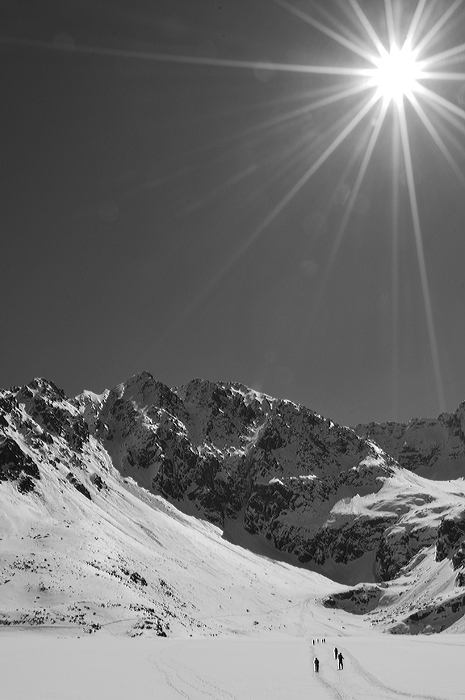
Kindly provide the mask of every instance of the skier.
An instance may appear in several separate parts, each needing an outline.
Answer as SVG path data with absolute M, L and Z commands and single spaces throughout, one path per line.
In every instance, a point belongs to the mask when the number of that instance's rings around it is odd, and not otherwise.
M 339 652 L 338 655 L 338 670 L 343 670 L 343 660 L 344 658 L 341 652 Z
M 317 673 L 319 672 L 319 661 L 317 657 L 315 657 L 314 660 L 314 672 Z
M 334 659 L 337 660 L 338 654 L 338 650 L 336 646 L 333 651 L 334 653 Z

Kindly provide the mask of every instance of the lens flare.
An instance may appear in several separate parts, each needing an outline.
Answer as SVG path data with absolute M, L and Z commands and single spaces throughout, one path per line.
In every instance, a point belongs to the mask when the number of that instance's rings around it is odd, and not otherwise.
M 346 12 L 349 23 L 341 22 L 323 7 L 324 3 L 308 3 L 309 10 L 294 5 L 294 0 L 270 0 L 273 4 L 345 49 L 353 60 L 340 65 L 298 64 L 170 54 L 95 46 L 12 38 L 0 36 L 0 46 L 11 44 L 56 51 L 70 51 L 95 57 L 191 65 L 208 70 L 220 69 L 275 73 L 284 72 L 300 74 L 303 79 L 318 76 L 329 93 L 313 88 L 300 96 L 309 102 L 248 128 L 245 134 L 231 134 L 231 139 L 267 132 L 293 120 L 347 101 L 348 109 L 340 119 L 336 109 L 335 118 L 317 137 L 299 136 L 290 148 L 281 152 L 282 167 L 277 169 L 278 177 L 293 171 L 305 159 L 305 172 L 295 172 L 294 179 L 268 213 L 184 310 L 167 331 L 165 337 L 205 298 L 333 155 L 345 141 L 352 138 L 360 140 L 360 129 L 366 128 L 367 143 L 334 243 L 327 268 L 328 273 L 337 253 L 380 136 L 386 126 L 388 113 L 392 116 L 393 135 L 391 140 L 393 169 L 393 290 L 392 295 L 394 338 L 393 374 L 397 377 L 399 364 L 399 280 L 398 259 L 400 199 L 404 190 L 408 201 L 420 275 L 424 309 L 439 407 L 444 412 L 445 406 L 439 347 L 433 315 L 433 306 L 427 271 L 427 258 L 422 239 L 420 205 L 417 197 L 413 163 L 415 153 L 410 146 L 410 131 L 419 126 L 426 131 L 460 183 L 465 187 L 465 176 L 456 158 L 465 153 L 462 143 L 465 132 L 465 110 L 436 91 L 439 83 L 465 83 L 465 72 L 450 70 L 451 66 L 465 63 L 465 43 L 444 47 L 434 54 L 432 49 L 446 40 L 448 32 L 453 26 L 453 18 L 465 0 L 444 1 L 445 11 L 433 12 L 438 0 L 412 0 L 410 14 L 398 1 L 384 0 L 385 19 L 377 12 L 377 23 L 373 24 L 357 0 L 338 0 L 337 4 L 350 6 L 353 16 Z M 401 192 L 401 171 L 405 172 L 407 185 Z M 305 138 L 312 147 L 306 157 L 303 147 Z M 247 168 L 229 182 L 248 176 Z M 350 25 L 359 27 L 355 34 Z M 352 98 L 359 100 L 352 108 Z M 318 13 L 326 22 L 313 16 Z M 341 81 L 335 87 L 334 78 Z
M 415 88 L 417 79 L 420 75 L 419 67 L 416 62 L 416 55 L 407 44 L 400 49 L 394 44 L 389 53 L 384 54 L 377 62 L 377 67 L 374 72 L 373 77 L 373 81 L 378 91 L 379 95 L 388 101 L 394 100 L 398 104 L 403 100 L 404 96 L 411 94 Z

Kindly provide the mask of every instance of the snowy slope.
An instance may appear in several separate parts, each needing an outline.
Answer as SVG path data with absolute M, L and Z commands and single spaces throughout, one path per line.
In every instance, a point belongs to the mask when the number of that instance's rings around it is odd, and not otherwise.
M 44 626 L 73 633 L 108 630 L 114 633 L 156 636 L 216 635 L 220 632 L 256 633 L 264 627 L 268 630 L 303 630 L 310 616 L 306 611 L 309 597 L 319 597 L 336 586 L 321 576 L 257 556 L 224 540 L 219 529 L 212 524 L 181 513 L 162 498 L 148 493 L 129 478 L 121 476 L 98 441 L 90 436 L 77 456 L 69 447 L 67 438 L 54 433 L 52 442 L 39 440 L 39 447 L 34 447 L 40 428 L 29 425 L 22 406 L 13 417 L 21 428 L 14 433 L 15 441 L 26 457 L 37 460 L 40 479 L 34 479 L 34 488 L 25 492 L 18 489 L 24 474 L 0 483 L 0 581 L 1 601 L 0 620 L 4 626 Z M 330 629 L 323 614 L 319 627 L 321 632 Z M 76 419 L 72 405 L 69 411 L 72 420 Z M 10 423 L 6 431 L 9 438 L 13 431 Z
M 465 486 L 462 477 L 451 481 L 432 481 L 402 468 L 375 444 L 301 406 L 262 395 L 238 384 L 216 384 L 199 380 L 172 391 L 144 372 L 100 396 L 88 391 L 71 400 L 51 382 L 40 380 L 0 393 L 0 621 L 4 627 L 27 626 L 90 632 L 105 630 L 133 635 L 170 636 L 279 633 L 329 635 L 341 629 L 406 632 L 460 630 L 464 610 Z

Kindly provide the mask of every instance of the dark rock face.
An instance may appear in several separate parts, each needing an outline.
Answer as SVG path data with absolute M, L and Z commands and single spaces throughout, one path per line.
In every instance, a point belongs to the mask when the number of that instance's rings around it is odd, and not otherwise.
M 239 542 L 243 536 L 253 536 L 260 546 L 269 547 L 295 563 L 328 573 L 337 568 L 341 582 L 352 564 L 364 556 L 364 580 L 389 580 L 423 548 L 434 544 L 438 525 L 402 517 L 414 507 L 427 507 L 433 496 L 416 491 L 406 496 L 399 485 L 395 504 L 390 495 L 378 507 L 376 496 L 388 481 L 402 481 L 402 472 L 394 458 L 404 459 L 411 469 L 427 455 L 435 469 L 455 445 L 456 464 L 461 464 L 462 414 L 464 405 L 454 414 L 440 416 L 437 421 L 366 426 L 357 432 L 339 425 L 302 406 L 260 394 L 239 383 L 217 383 L 196 379 L 184 386 L 171 389 L 144 372 L 100 395 L 86 392 L 71 400 L 51 382 L 38 378 L 22 388 L 0 392 L 0 481 L 13 479 L 26 498 L 40 475 L 37 465 L 46 460 L 62 471 L 62 477 L 88 499 L 108 488 L 99 473 L 86 467 L 86 455 L 92 454 L 93 464 L 111 461 L 123 477 L 129 477 L 153 493 L 161 495 L 181 509 L 204 518 L 223 529 L 226 538 Z M 438 556 L 449 547 L 456 547 L 450 557 L 458 570 L 465 560 L 461 537 L 443 525 L 438 536 Z M 384 442 L 392 457 L 382 450 L 371 438 Z
M 307 546 L 305 554 L 299 558 L 303 563 L 314 561 L 318 564 L 323 564 L 328 557 L 336 563 L 346 563 L 358 559 L 368 552 L 377 551 L 384 531 L 391 523 L 390 519 L 371 517 L 360 517 L 338 528 L 323 527 Z
M 413 613 L 389 630 L 391 634 L 422 634 L 427 633 L 440 632 L 446 629 L 463 616 L 465 609 L 465 594 L 462 593 L 452 597 L 443 603 L 428 606 L 419 611 Z
M 94 484 L 98 491 L 101 491 L 102 489 L 106 489 L 108 488 L 106 484 L 100 476 L 100 475 L 96 474 L 92 474 L 90 477 L 90 481 Z
M 26 475 L 22 475 L 19 479 L 17 484 L 17 488 L 20 493 L 28 493 L 35 490 L 35 484 L 31 477 Z
M 64 464 L 82 467 L 82 451 L 89 443 L 90 436 L 87 424 L 82 417 L 79 407 L 66 397 L 63 391 L 51 382 L 43 379 L 36 379 L 23 387 L 16 387 L 7 391 L 0 391 L 0 480 L 16 480 L 18 490 L 23 494 L 27 494 L 35 490 L 35 481 L 40 479 L 39 465 L 52 459 L 49 447 L 56 444 L 55 456 L 60 453 Z M 79 488 L 84 495 L 89 492 L 82 483 Z M 68 479 L 76 487 L 74 480 Z
M 24 403 L 31 418 L 49 434 L 64 437 L 73 449 L 80 450 L 89 437 L 88 427 L 81 416 L 77 412 L 71 410 L 71 405 L 63 391 L 50 382 L 37 378 L 21 390 L 16 397 L 17 403 Z
M 436 549 L 436 561 L 443 561 L 447 556 L 451 558 L 453 564 L 454 570 L 458 569 L 464 562 L 465 558 L 465 511 L 457 514 L 455 518 L 449 517 L 443 519 L 437 532 Z
M 13 438 L 9 437 L 0 438 L 0 480 L 15 480 L 25 475 L 39 479 L 40 475 L 38 467 L 29 455 L 25 453 Z
M 69 472 L 66 477 L 69 482 L 74 486 L 74 488 L 91 501 L 91 495 L 88 489 L 70 472 Z
M 91 422 L 95 424 L 95 434 L 103 443 L 123 476 L 131 476 L 142 486 L 169 499 L 183 510 L 190 503 L 200 515 L 224 529 L 230 521 L 239 521 L 246 533 L 262 537 L 278 550 L 294 557 L 297 563 L 319 566 L 329 560 L 339 563 L 347 563 L 378 547 L 391 518 L 347 517 L 342 525 L 326 526 L 331 507 L 342 498 L 377 492 L 392 472 L 394 462 L 369 441 L 301 406 L 262 395 L 240 384 L 221 384 L 197 379 L 182 387 L 173 390 L 156 381 L 149 373 L 141 373 L 110 391 Z
M 436 537 L 436 531 L 432 526 L 414 527 L 416 528 L 407 527 L 403 528 L 395 527 L 388 529 L 384 532 L 376 553 L 376 570 L 381 580 L 386 581 L 394 578 L 405 565 L 421 550 L 434 544 Z
M 354 614 L 362 615 L 374 610 L 377 606 L 381 596 L 381 590 L 376 586 L 365 586 L 358 587 L 339 593 L 331 595 L 323 599 L 323 605 L 327 608 L 338 608 Z

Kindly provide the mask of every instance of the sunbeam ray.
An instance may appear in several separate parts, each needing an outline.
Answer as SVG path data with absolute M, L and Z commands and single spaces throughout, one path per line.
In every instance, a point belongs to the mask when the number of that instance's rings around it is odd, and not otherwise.
M 447 61 L 448 61 L 449 66 L 452 62 L 449 63 L 449 59 L 455 58 L 457 60 L 453 62 L 463 61 L 465 58 L 465 43 L 464 43 L 442 52 L 425 58 L 418 62 L 419 68 L 421 70 L 430 66 Z M 458 54 L 462 54 L 462 56 L 458 56 Z
M 371 135 L 368 143 L 350 196 L 347 205 L 346 210 L 334 242 L 333 248 L 329 260 L 329 267 L 331 267 L 337 254 L 341 242 L 351 215 L 370 161 L 374 150 L 389 107 L 389 102 L 384 99 L 381 103 L 379 112 Z
M 433 91 L 429 89 L 422 85 L 417 85 L 416 91 L 420 94 L 430 99 L 430 101 L 442 106 L 447 111 L 455 115 L 460 117 L 465 121 L 465 111 L 444 98 L 443 98 Z
M 420 308 L 422 332 L 428 335 L 427 364 L 433 368 L 436 396 L 442 411 L 446 408 L 439 347 L 427 263 L 429 251 L 421 226 L 421 178 L 415 181 L 413 128 L 418 130 L 418 139 L 431 139 L 433 156 L 440 158 L 454 188 L 459 189 L 452 174 L 465 189 L 465 92 L 465 43 L 451 46 L 461 35 L 455 21 L 463 16 L 464 0 L 383 0 L 377 4 L 364 0 L 317 0 L 273 0 L 263 8 L 288 24 L 285 33 L 296 29 L 296 21 L 309 38 L 289 34 L 308 58 L 289 58 L 292 62 L 240 59 L 241 53 L 223 54 L 227 47 L 240 45 L 210 37 L 224 57 L 187 55 L 189 43 L 176 34 L 172 40 L 154 33 L 153 49 L 137 50 L 135 44 L 94 46 L 62 41 L 0 37 L 0 46 L 8 56 L 18 47 L 87 56 L 92 68 L 98 59 L 105 68 L 114 63 L 126 81 L 129 72 L 159 77 L 168 90 L 179 71 L 189 87 L 185 98 L 177 84 L 168 103 L 155 106 L 156 94 L 143 95 L 152 108 L 153 121 L 141 114 L 141 137 L 153 162 L 130 174 L 121 187 L 143 181 L 143 186 L 130 191 L 135 194 L 162 184 L 180 210 L 184 225 L 198 225 L 204 215 L 219 217 L 237 211 L 237 220 L 228 222 L 230 238 L 216 242 L 212 234 L 211 261 L 216 261 L 183 306 L 159 340 L 162 344 L 199 305 L 204 302 L 259 240 L 263 247 L 286 221 L 282 213 L 292 202 L 298 232 L 307 226 L 309 201 L 332 234 L 298 242 L 309 250 L 315 242 L 317 278 L 312 277 L 308 316 L 327 309 L 324 297 L 343 248 L 355 256 L 357 240 L 349 248 L 357 202 L 363 198 L 368 177 L 373 174 L 372 190 L 378 196 L 392 167 L 392 228 L 391 277 L 379 275 L 383 299 L 391 295 L 392 355 L 387 373 L 392 373 L 392 407 L 397 414 L 402 359 L 403 303 L 411 300 L 401 294 L 404 270 L 401 255 L 403 215 L 414 238 L 413 266 L 418 265 L 418 299 L 411 298 Z M 158 161 L 153 146 L 157 138 L 172 138 L 177 127 L 190 127 L 185 141 L 164 143 Z M 385 213 L 383 201 L 370 209 L 376 226 Z M 204 75 L 209 75 L 205 96 L 193 83 Z M 191 37 L 200 48 L 210 25 Z M 344 202 L 331 192 L 338 182 L 344 184 Z M 248 215 L 252 220 L 244 234 L 236 234 L 234 225 L 242 230 Z M 280 59 L 282 47 L 272 47 L 269 57 Z M 173 106 L 181 111 L 172 125 L 169 120 Z M 363 254 L 377 256 L 380 248 L 366 247 Z M 187 194 L 177 195 L 175 177 Z M 193 94 L 192 115 L 184 108 Z M 255 39 L 253 26 L 244 37 Z M 264 38 L 260 35 L 254 49 L 258 51 Z M 309 182 L 319 172 L 314 190 Z M 324 44 L 334 53 L 330 60 Z M 371 303 L 366 315 L 376 312 Z M 353 294 L 360 294 L 362 288 L 354 287 Z M 142 98 L 135 96 L 136 109 Z M 325 260 L 317 258 L 322 249 Z
M 90 55 L 168 63 L 173 63 L 216 67 L 261 70 L 333 76 L 343 76 L 362 77 L 367 75 L 367 70 L 358 68 L 323 66 L 313 66 L 298 64 L 277 63 L 266 61 L 246 61 L 237 59 L 225 59 L 206 57 L 177 55 L 125 49 L 115 49 L 77 44 L 69 47 L 52 42 L 33 40 L 12 39 L 7 37 L 0 37 L 0 44 L 6 44 L 26 46 L 32 48 L 36 48 L 59 51 L 69 53 L 78 53 Z
M 221 143 L 216 142 L 215 146 L 224 144 L 229 140 L 233 140 L 256 133 L 258 133 L 267 128 L 277 126 L 291 120 L 327 106 L 337 103 L 366 91 L 371 88 L 367 83 L 362 83 L 340 91 L 335 94 L 310 103 L 291 111 L 260 123 L 222 140 Z
M 441 412 L 445 411 L 445 400 L 439 352 L 436 334 L 425 256 L 415 184 L 408 132 L 407 120 L 403 103 L 401 103 L 398 110 L 401 143 L 409 197 L 417 256 L 419 267 L 422 292 L 426 318 L 429 341 L 435 381 L 437 396 Z
M 465 73 L 439 72 L 426 71 L 422 71 L 418 73 L 417 80 L 432 80 L 449 81 L 453 82 L 456 81 L 465 82 Z
M 427 99 L 426 102 L 429 108 L 434 110 L 444 122 L 448 122 L 450 124 L 456 129 L 465 135 L 465 124 L 457 117 L 449 112 L 441 105 L 433 101 Z M 465 158 L 465 146 L 462 140 L 460 140 L 453 135 L 449 130 L 447 134 L 448 139 L 452 142 L 456 152 L 460 152 Z M 443 125 L 444 129 L 445 125 Z
M 388 35 L 389 45 L 389 49 L 396 45 L 396 35 L 394 18 L 392 4 L 391 0 L 385 0 L 385 13 Z
M 350 88 L 343 88 L 339 86 L 326 87 L 303 92 L 290 98 L 286 96 L 276 100 L 258 103 L 252 107 L 248 106 L 249 111 L 279 106 L 284 103 L 288 104 L 291 100 L 295 101 L 309 100 L 320 95 L 320 99 L 302 106 L 262 121 L 253 125 L 204 144 L 192 152 L 206 151 L 223 147 L 232 142 L 244 139 L 255 134 L 259 134 L 275 126 L 289 122 L 315 110 L 338 102 L 366 91 L 370 87 L 362 82 Z M 237 110 L 231 109 L 221 114 L 215 113 L 214 118 L 229 117 L 233 114 L 241 114 L 246 110 L 243 106 Z
M 463 4 L 463 0 L 456 0 L 441 16 L 433 26 L 415 47 L 417 53 L 419 54 L 432 40 L 436 36 L 440 30 L 444 25 L 456 11 L 461 4 Z
M 364 155 L 361 163 L 341 222 L 334 240 L 322 280 L 320 288 L 320 295 L 324 293 L 329 275 L 336 258 L 355 204 L 363 181 L 377 142 L 389 108 L 389 104 L 388 100 L 382 100 L 380 106 L 379 111 L 370 137 L 365 149 Z
M 238 141 L 254 136 L 262 136 L 268 131 L 277 133 L 278 128 L 283 125 L 287 128 L 290 123 L 316 110 L 357 95 L 368 90 L 370 85 L 362 83 L 353 87 L 340 91 L 286 113 L 224 137 L 210 142 L 195 150 L 194 152 L 222 149 L 216 157 L 210 163 L 219 163 L 227 159 L 224 149 L 226 145 Z M 305 133 L 298 140 L 294 137 L 293 142 L 287 150 L 281 149 L 270 157 L 260 163 L 260 168 L 270 167 L 273 161 L 284 162 L 283 167 L 273 167 L 273 176 L 267 180 L 268 185 L 275 181 L 297 166 L 300 161 L 306 156 L 303 149 L 309 143 L 309 134 Z M 330 132 L 337 132 L 344 127 L 347 120 L 347 112 L 344 117 L 331 125 L 329 130 L 325 131 L 316 139 L 312 139 L 312 147 L 315 148 L 323 143 L 328 137 Z M 149 190 L 160 185 L 164 178 L 158 178 L 152 182 L 142 185 L 132 191 L 132 195 Z M 227 189 L 220 186 L 212 191 L 200 202 L 190 207 L 187 211 L 194 211 L 205 202 L 213 199 L 213 194 Z M 247 168 L 244 175 L 256 172 L 258 168 Z M 355 107 L 353 111 L 357 113 L 359 107 Z M 229 182 L 235 182 L 234 175 Z M 328 87 L 323 91 L 328 93 Z M 295 151 L 298 155 L 294 156 Z
M 397 117 L 393 120 L 392 147 L 392 170 L 393 174 L 392 187 L 392 204 L 391 208 L 392 218 L 392 250 L 391 277 L 392 319 L 391 333 L 392 337 L 392 403 L 394 419 L 398 416 L 400 365 L 400 331 L 399 327 L 400 315 L 399 272 L 399 211 L 400 189 L 400 146 L 399 123 Z
M 413 16 L 408 29 L 405 42 L 406 41 L 410 46 L 414 46 L 415 35 L 425 8 L 427 0 L 419 0 L 417 5 Z
M 372 63 L 374 56 L 364 49 L 348 39 L 327 27 L 319 21 L 314 19 L 309 15 L 293 6 L 285 0 L 271 0 L 277 5 L 287 10 L 302 20 L 320 31 L 338 43 L 347 48 L 356 54 Z
M 378 101 L 377 96 L 372 96 L 343 129 L 308 170 L 298 180 L 251 234 L 235 251 L 201 291 L 184 309 L 160 338 L 161 345 L 171 334 L 200 303 L 207 298 L 212 291 L 224 277 L 237 263 L 296 195 L 321 167 L 341 144 L 367 115 Z
M 318 7 L 318 12 L 322 17 L 326 19 L 329 24 L 331 24 L 338 29 L 340 34 L 345 37 L 354 44 L 366 50 L 369 50 L 361 41 L 361 37 L 351 30 L 347 24 L 340 20 L 339 20 L 324 7 L 320 4 Z M 351 21 L 353 18 L 350 12 L 351 8 L 347 5 L 343 5 L 339 2 L 340 8 Z
M 353 10 L 360 22 L 366 33 L 369 37 L 377 50 L 380 56 L 386 55 L 387 51 L 382 43 L 373 27 L 369 21 L 365 14 L 360 7 L 357 0 L 348 0 Z
M 374 95 L 367 102 L 350 121 L 345 128 L 340 131 L 338 135 L 325 150 L 315 162 L 280 201 L 271 211 L 235 255 L 232 263 L 222 270 L 220 276 L 222 277 L 225 271 L 233 265 L 272 222 L 284 208 L 328 159 L 345 139 L 351 134 L 356 127 L 371 110 L 379 99 Z
M 368 84 L 362 83 L 353 87 L 321 99 L 286 113 L 247 128 L 203 145 L 199 150 L 205 151 L 212 150 L 216 151 L 221 147 L 222 154 L 214 159 L 212 162 L 219 162 L 225 158 L 223 151 L 225 146 L 238 141 L 242 141 L 246 138 L 262 136 L 268 132 L 277 132 L 277 128 L 283 125 L 288 127 L 291 122 L 309 114 L 316 110 L 355 96 L 367 91 L 370 88 Z M 331 125 L 331 130 L 337 131 L 344 126 L 347 115 L 337 122 Z M 299 140 L 299 148 L 301 149 L 308 141 L 308 133 Z M 326 139 L 327 134 L 323 133 L 320 139 L 312 142 L 313 147 Z M 277 157 L 283 159 L 283 152 L 281 149 Z M 288 170 L 288 166 L 285 165 L 284 172 Z
M 414 94 L 409 95 L 409 100 L 422 123 L 428 132 L 433 141 L 437 146 L 445 159 L 463 186 L 465 187 L 465 177 L 438 133 L 436 129 L 428 117 L 420 104 Z

